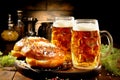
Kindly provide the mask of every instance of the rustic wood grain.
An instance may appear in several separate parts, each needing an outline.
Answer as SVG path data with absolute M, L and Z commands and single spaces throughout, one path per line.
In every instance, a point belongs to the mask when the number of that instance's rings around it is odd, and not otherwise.
M 13 79 L 14 80 L 33 80 L 25 76 L 18 72 L 17 71 Z
M 1 67 L 0 70 L 0 80 L 13 80 L 14 75 L 15 73 L 15 71 L 13 71 L 3 70 Z
M 0 80 L 34 80 L 30 78 L 28 77 L 27 77 L 16 70 L 10 70 L 13 68 L 7 69 L 9 68 L 4 69 L 0 68 Z M 108 73 L 103 67 L 100 71 L 99 75 L 95 77 L 89 78 L 88 79 L 86 75 L 86 79 L 85 80 L 120 80 L 120 76 L 118 76 Z M 71 79 L 70 80 L 78 79 L 79 80 L 83 80 L 85 79 L 81 79 L 81 77 L 74 78 L 74 77 Z M 53 80 L 54 78 L 50 79 L 47 80 Z M 41 78 L 37 79 L 39 80 Z M 29 72 L 28 74 L 30 74 Z M 63 80 L 62 78 L 61 80 Z M 68 77 L 68 79 L 69 79 L 69 78 Z

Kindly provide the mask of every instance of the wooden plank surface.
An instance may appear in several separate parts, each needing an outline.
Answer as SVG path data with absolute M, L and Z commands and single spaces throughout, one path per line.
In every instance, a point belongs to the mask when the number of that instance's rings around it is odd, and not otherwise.
M 0 80 L 13 80 L 14 74 L 15 76 L 15 71 L 3 70 L 1 67 L 0 69 Z
M 25 76 L 18 72 L 17 71 L 13 79 L 14 80 L 33 80 Z
M 15 70 L 11 70 L 11 69 L 2 69 L 2 68 L 0 68 L 0 80 L 34 80 L 30 78 L 25 76 L 26 76 Z M 105 69 L 102 69 L 102 70 L 101 69 L 99 75 L 88 80 L 120 80 L 120 76 L 111 75 L 111 74 L 109 74 Z M 79 77 L 77 79 L 84 80 L 84 79 L 82 79 Z M 69 80 L 73 80 L 74 78 Z M 49 79 L 49 80 L 52 80 L 52 79 Z M 30 74 L 29 72 L 28 74 Z M 40 80 L 40 78 L 38 80 Z M 69 78 L 68 79 L 69 79 Z M 43 79 L 42 79 L 43 80 Z M 62 80 L 62 79 L 61 79 Z M 64 80 L 64 79 L 63 80 Z M 65 80 L 66 80 L 66 79 Z

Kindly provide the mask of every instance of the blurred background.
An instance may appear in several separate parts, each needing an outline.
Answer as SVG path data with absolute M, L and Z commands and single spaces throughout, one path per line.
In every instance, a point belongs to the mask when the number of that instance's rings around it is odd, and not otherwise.
M 37 28 L 42 24 L 40 23 L 47 21 L 51 21 L 53 20 L 55 16 L 74 16 L 76 19 L 81 18 L 93 18 L 98 19 L 99 23 L 100 30 L 108 30 L 111 34 L 113 37 L 114 43 L 118 45 L 120 45 L 120 32 L 118 23 L 119 19 L 119 6 L 118 2 L 112 1 L 113 0 L 108 1 L 88 0 L 0 0 L 0 33 L 4 30 L 8 28 L 7 26 L 8 20 L 8 14 L 10 14 L 12 15 L 12 19 L 15 24 L 17 21 L 17 10 L 22 10 L 23 12 L 23 16 L 30 17 L 32 17 L 37 18 L 36 27 Z

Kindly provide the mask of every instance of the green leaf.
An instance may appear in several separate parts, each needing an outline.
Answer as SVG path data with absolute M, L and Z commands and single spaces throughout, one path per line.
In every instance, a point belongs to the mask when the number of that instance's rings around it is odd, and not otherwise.
M 101 57 L 101 61 L 102 65 L 106 68 L 105 69 L 115 74 L 116 75 L 120 75 L 120 68 L 117 66 L 120 66 L 120 63 L 118 63 L 118 60 L 120 60 L 120 49 L 116 48 L 113 48 L 113 50 L 111 54 L 103 58 L 104 57 Z M 104 55 L 104 53 L 107 49 L 107 45 L 102 45 L 101 51 Z
M 5 67 L 8 66 L 6 67 L 13 66 L 16 59 L 16 58 L 10 55 L 5 55 L 1 57 L 0 60 L 0 65 L 3 67 Z

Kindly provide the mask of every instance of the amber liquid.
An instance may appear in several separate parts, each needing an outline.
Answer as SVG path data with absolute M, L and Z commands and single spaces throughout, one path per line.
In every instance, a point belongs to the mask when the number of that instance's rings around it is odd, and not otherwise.
M 64 51 L 66 56 L 66 60 L 71 61 L 71 31 L 72 27 L 54 27 L 53 25 L 52 31 L 52 35 L 51 42 L 60 48 Z
M 18 33 L 19 35 L 18 40 L 24 37 L 25 37 L 24 30 L 24 28 L 22 27 L 16 27 L 15 29 Z
M 73 66 L 80 69 L 92 69 L 96 68 L 99 64 L 100 56 L 100 36 L 98 31 L 97 30 L 95 31 L 72 31 L 72 35 L 71 46 L 71 52 L 72 56 Z

